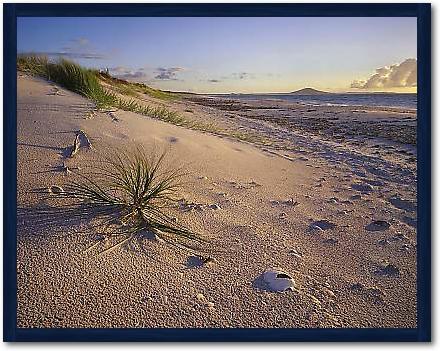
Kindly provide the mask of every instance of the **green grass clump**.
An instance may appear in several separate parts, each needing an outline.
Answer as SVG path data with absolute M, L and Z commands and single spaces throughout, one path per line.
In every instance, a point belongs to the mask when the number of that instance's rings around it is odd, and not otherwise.
M 115 92 L 122 94 L 136 97 L 139 92 L 154 97 L 165 100 L 176 99 L 178 94 L 159 90 L 149 87 L 142 83 L 133 83 L 120 79 L 112 77 L 107 71 L 99 71 L 85 68 L 73 62 L 63 59 L 53 62 L 49 61 L 47 57 L 35 56 L 19 56 L 17 59 L 17 68 L 22 71 L 48 79 L 72 91 L 82 95 L 92 100 L 96 105 L 98 109 L 113 108 L 118 108 L 127 111 L 129 111 L 195 130 L 230 136 L 239 140 L 252 142 L 259 141 L 257 137 L 241 132 L 229 132 L 212 124 L 187 120 L 176 112 L 170 110 L 163 106 L 158 106 L 154 107 L 140 103 L 139 100 L 122 98 L 117 96 Z M 101 83 L 103 81 L 108 83 L 111 90 L 106 90 Z
M 175 195 L 181 185 L 180 180 L 184 173 L 181 168 L 166 169 L 164 161 L 165 153 L 158 157 L 147 155 L 142 149 L 138 148 L 132 153 L 122 152 L 115 153 L 104 162 L 104 166 L 86 176 L 81 174 L 82 181 L 72 181 L 64 187 L 64 192 L 58 195 L 76 201 L 86 213 L 93 209 L 95 216 L 102 219 L 100 226 L 110 230 L 103 235 L 120 238 L 117 243 L 108 248 L 104 252 L 115 248 L 136 239 L 141 239 L 149 233 L 154 233 L 157 237 L 174 246 L 180 248 L 194 249 L 194 244 L 206 243 L 205 239 L 191 231 L 182 225 L 177 224 L 164 210 L 177 202 Z
M 95 102 L 98 108 L 100 108 L 113 105 L 116 101 L 114 95 L 104 90 L 98 79 L 94 70 L 84 68 L 68 60 L 61 59 L 59 62 L 53 63 L 49 63 L 47 66 L 47 78 L 52 81 L 59 84 L 67 89 L 80 94 L 90 99 Z
M 105 91 L 99 81 L 95 70 L 84 68 L 73 62 L 63 59 L 53 62 L 49 61 L 47 57 L 41 56 L 29 56 L 19 56 L 17 59 L 17 69 L 45 78 L 62 86 L 69 90 L 84 96 L 95 102 L 98 108 L 111 106 L 117 101 L 114 95 Z
M 19 55 L 17 58 L 17 70 L 28 73 L 34 75 L 41 76 L 47 78 L 47 69 L 48 61 L 47 57 L 43 56 L 31 55 Z
M 149 96 L 163 100 L 175 100 L 179 98 L 179 95 L 175 93 L 168 92 L 157 89 L 152 88 L 141 83 L 136 84 L 136 85 L 139 89 L 140 92 Z

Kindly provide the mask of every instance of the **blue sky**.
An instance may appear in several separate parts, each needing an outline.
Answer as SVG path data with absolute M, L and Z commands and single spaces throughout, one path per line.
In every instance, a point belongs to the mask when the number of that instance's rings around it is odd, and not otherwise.
M 30 52 L 50 54 L 54 57 L 62 55 L 89 67 L 100 68 L 109 68 L 112 74 L 131 80 L 141 81 L 158 88 L 183 91 L 206 92 L 278 92 L 295 90 L 306 86 L 331 91 L 360 90 L 374 90 L 407 91 L 416 89 L 414 81 L 417 46 L 416 18 L 187 18 L 120 18 L 18 18 L 17 30 L 19 53 Z

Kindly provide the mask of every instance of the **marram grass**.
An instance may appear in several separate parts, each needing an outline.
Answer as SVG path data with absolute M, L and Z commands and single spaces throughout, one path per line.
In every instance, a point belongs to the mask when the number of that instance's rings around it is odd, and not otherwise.
M 176 194 L 181 185 L 181 179 L 185 172 L 180 168 L 166 168 L 165 163 L 165 152 L 159 156 L 149 155 L 142 149 L 138 147 L 133 152 L 115 152 L 103 162 L 103 166 L 95 169 L 86 175 L 78 174 L 80 181 L 72 181 L 65 186 L 63 192 L 57 196 L 72 200 L 85 215 L 92 212 L 105 236 L 118 238 L 117 242 L 103 252 L 106 252 L 131 241 L 141 239 L 149 233 L 175 247 L 198 251 L 197 246 L 208 242 L 204 238 L 178 223 L 166 213 L 166 209 L 177 203 Z
M 95 70 L 85 68 L 71 61 L 64 59 L 52 62 L 46 57 L 26 55 L 22 55 L 17 58 L 17 66 L 18 70 L 42 77 L 60 85 L 67 89 L 86 97 L 92 100 L 96 105 L 98 109 L 102 109 L 116 107 L 125 110 L 140 113 L 155 118 L 170 122 L 178 122 L 184 119 L 181 117 L 177 117 L 177 113 L 169 110 L 164 107 L 154 107 L 141 105 L 135 99 L 127 100 L 123 98 L 119 98 L 115 93 L 108 91 L 103 87 L 100 81 L 101 74 Z M 116 91 L 121 92 L 126 95 L 134 96 L 136 91 L 139 87 L 130 88 L 128 85 L 121 89 L 122 84 L 117 84 Z M 163 96 L 169 96 L 164 91 Z M 151 88 L 151 91 L 159 92 Z
M 20 55 L 17 59 L 17 66 L 18 70 L 46 78 L 74 92 L 84 96 L 92 100 L 98 109 L 115 108 L 140 114 L 176 125 L 185 127 L 190 129 L 213 133 L 219 135 L 226 135 L 242 141 L 261 142 L 260 138 L 246 133 L 228 131 L 212 124 L 208 124 L 204 122 L 188 120 L 176 112 L 170 110 L 163 106 L 152 106 L 143 104 L 133 98 L 125 98 L 117 96 L 114 92 L 105 89 L 100 80 L 108 82 L 113 89 L 124 96 L 136 97 L 136 93 L 142 93 L 165 100 L 174 99 L 179 95 L 151 88 L 141 83 L 131 83 L 112 77 L 107 73 L 85 68 L 73 62 L 63 59 L 53 62 L 46 57 L 27 55 Z

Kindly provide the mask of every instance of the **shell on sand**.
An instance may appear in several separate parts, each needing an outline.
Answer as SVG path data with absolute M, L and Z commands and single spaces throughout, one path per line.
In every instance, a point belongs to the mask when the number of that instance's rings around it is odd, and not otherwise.
M 282 292 L 288 290 L 292 290 L 295 286 L 295 282 L 289 274 L 282 270 L 277 268 L 268 269 L 264 272 L 262 276 L 263 280 L 267 285 L 270 291 L 278 292 Z

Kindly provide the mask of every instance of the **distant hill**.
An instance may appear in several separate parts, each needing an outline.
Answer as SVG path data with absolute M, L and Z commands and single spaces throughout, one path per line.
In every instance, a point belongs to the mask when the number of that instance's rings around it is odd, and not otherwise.
M 287 93 L 290 95 L 315 95 L 330 94 L 327 92 L 321 91 L 311 88 L 304 88 L 293 92 Z

